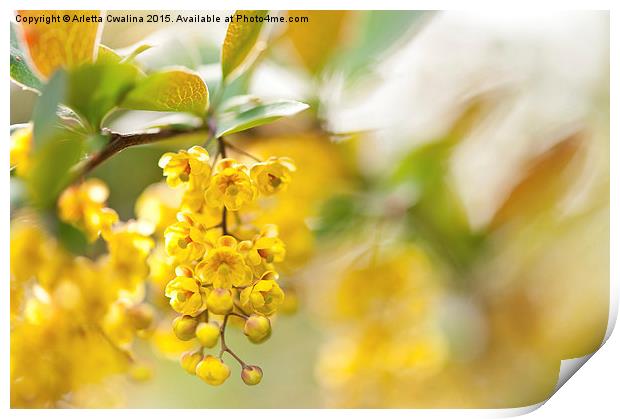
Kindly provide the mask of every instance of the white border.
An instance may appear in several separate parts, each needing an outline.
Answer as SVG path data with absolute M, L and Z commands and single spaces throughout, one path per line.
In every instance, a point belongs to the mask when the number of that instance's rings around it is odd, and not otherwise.
M 4 22 L 9 21 L 13 10 L 21 8 L 36 9 L 102 9 L 135 10 L 154 9 L 195 10 L 266 9 L 275 10 L 298 9 L 382 9 L 386 10 L 411 9 L 473 9 L 482 10 L 497 9 L 508 10 L 512 13 L 527 14 L 529 10 L 610 10 L 611 30 L 610 52 L 611 56 L 611 116 L 619 115 L 617 78 L 620 73 L 619 29 L 615 27 L 620 2 L 608 0 L 574 0 L 554 1 L 526 0 L 507 2 L 490 1 L 426 0 L 416 1 L 380 0 L 359 0 L 354 3 L 340 0 L 299 0 L 295 1 L 269 0 L 260 1 L 250 0 L 225 1 L 217 0 L 206 2 L 177 0 L 173 2 L 158 0 L 153 0 L 147 3 L 134 0 L 110 0 L 106 1 L 76 0 L 63 0 L 52 2 L 40 0 L 24 1 L 3 1 Z M 535 417 L 570 417 L 596 413 L 594 417 L 609 417 L 618 412 L 619 400 L 617 396 L 618 374 L 620 370 L 620 342 L 616 333 L 581 371 L 552 397 L 545 407 L 534 412 Z M 533 410 L 533 408 L 500 410 L 384 410 L 380 414 L 390 416 L 468 417 L 511 416 Z M 9 298 L 5 281 L 3 313 L 0 373 L 2 380 L 0 403 L 2 410 L 9 409 Z M 4 271 L 2 276 L 7 282 L 9 277 L 9 178 L 8 170 L 2 172 L 3 179 L 0 188 L 3 198 L 0 217 L 0 236 L 3 240 L 2 267 Z M 2 160 L 0 167 L 9 167 L 8 132 L 10 110 L 9 97 L 9 65 L 0 66 L 0 80 L 6 80 L 1 85 L 3 90 L 2 121 L 7 130 L 4 140 L 0 142 Z M 610 335 L 617 318 L 620 268 L 617 260 L 611 257 L 610 309 L 610 324 L 606 338 Z M 618 214 L 620 210 L 618 199 L 618 143 L 611 140 L 611 214 Z M 185 410 L 150 410 L 144 414 L 168 418 L 173 415 L 194 416 L 243 414 L 238 410 L 217 411 Z M 255 417 L 289 416 L 312 417 L 317 413 L 310 410 L 296 410 L 292 412 L 285 410 L 257 410 L 245 413 Z M 52 417 L 79 415 L 108 416 L 110 411 L 58 411 L 38 411 Z M 325 410 L 320 413 L 332 417 L 344 415 L 374 415 L 378 412 L 364 410 Z M 611 217 L 610 255 L 618 255 L 618 221 Z M 0 47 L 4 57 L 8 56 L 9 32 L 5 26 Z M 618 120 L 611 117 L 611 138 L 618 138 Z M 9 414 L 17 416 L 30 415 L 33 411 L 21 410 L 10 410 Z M 114 411 L 123 417 L 142 413 L 129 410 Z

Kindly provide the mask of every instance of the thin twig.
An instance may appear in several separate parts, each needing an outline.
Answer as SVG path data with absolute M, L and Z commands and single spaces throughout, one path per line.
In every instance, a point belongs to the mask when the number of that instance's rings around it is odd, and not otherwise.
M 246 156 L 256 161 L 257 162 L 262 162 L 262 160 L 248 152 L 235 146 L 229 142 L 225 142 L 222 140 L 225 144 L 228 147 L 238 153 Z
M 204 127 L 198 127 L 187 130 L 182 130 L 164 129 L 154 132 L 134 134 L 124 134 L 108 131 L 109 142 L 104 148 L 97 153 L 92 155 L 76 173 L 75 179 L 81 178 L 112 156 L 129 147 L 139 145 L 148 144 L 160 141 L 171 139 L 177 136 L 202 132 L 206 132 L 209 130 Z
M 222 355 L 226 352 L 233 356 L 242 367 L 246 367 L 246 363 L 229 348 L 226 343 L 225 338 L 225 333 L 228 319 L 231 314 L 226 314 L 224 318 L 223 322 L 220 328 L 220 350 L 219 357 L 222 361 Z

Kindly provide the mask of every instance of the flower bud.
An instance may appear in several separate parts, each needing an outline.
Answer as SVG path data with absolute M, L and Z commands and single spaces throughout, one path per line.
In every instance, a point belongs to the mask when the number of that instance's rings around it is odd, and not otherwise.
M 209 294 L 206 301 L 208 309 L 211 313 L 223 315 L 228 313 L 232 310 L 233 304 L 233 298 L 230 290 L 226 289 L 218 288 L 214 288 Z
M 270 337 L 271 333 L 271 327 L 270 320 L 266 317 L 258 315 L 251 315 L 246 321 L 244 327 L 244 333 L 252 343 L 262 343 Z
M 153 308 L 149 304 L 143 303 L 129 308 L 128 311 L 128 316 L 131 323 L 136 330 L 143 330 L 149 328 L 153 322 L 154 314 Z
M 173 330 L 176 336 L 181 340 L 185 341 L 190 340 L 195 337 L 195 331 L 198 324 L 198 320 L 192 317 L 187 315 L 183 315 L 175 318 L 173 322 Z
M 202 361 L 203 357 L 202 353 L 198 351 L 190 351 L 183 353 L 180 359 L 180 363 L 183 369 L 187 372 L 192 375 L 196 375 L 196 368 L 198 364 Z
M 260 383 L 262 379 L 263 375 L 262 369 L 260 367 L 253 365 L 245 365 L 242 370 L 241 375 L 243 382 L 247 385 L 255 385 Z
M 196 329 L 196 336 L 201 345 L 209 348 L 213 348 L 217 343 L 219 338 L 220 332 L 220 328 L 218 324 L 214 322 L 201 322 Z
M 136 364 L 131 367 L 128 372 L 131 379 L 138 382 L 142 382 L 150 380 L 153 376 L 153 372 L 152 368 L 145 364 Z
M 230 375 L 230 370 L 228 366 L 221 361 L 221 360 L 210 355 L 208 355 L 200 362 L 199 362 L 196 368 L 196 375 L 208 384 L 216 386 L 221 385 Z

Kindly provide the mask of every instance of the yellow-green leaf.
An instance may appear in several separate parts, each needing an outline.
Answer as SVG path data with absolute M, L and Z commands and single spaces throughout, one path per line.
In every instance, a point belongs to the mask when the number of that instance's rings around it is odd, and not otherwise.
M 235 70 L 241 69 L 243 64 L 249 64 L 263 24 L 262 19 L 267 15 L 267 11 L 247 11 L 239 10 L 235 12 L 234 21 L 229 24 L 224 42 L 222 48 L 221 58 L 222 72 L 222 78 L 227 79 L 236 72 Z M 245 18 L 241 18 L 238 22 L 238 18 L 243 16 L 249 18 L 254 18 L 255 22 L 244 22 Z M 261 21 L 256 23 L 257 18 Z
M 41 17 L 53 14 L 70 16 L 72 21 L 74 16 L 78 16 L 78 22 L 62 22 L 46 24 L 36 23 L 20 23 L 23 35 L 23 40 L 27 48 L 31 62 L 35 70 L 45 79 L 49 78 L 57 68 L 74 68 L 84 63 L 91 62 L 95 59 L 98 48 L 100 33 L 100 26 L 97 17 L 101 16 L 101 11 L 85 10 L 63 11 L 37 10 L 22 10 L 18 13 L 23 17 Z
M 128 109 L 157 111 L 180 112 L 188 112 L 200 116 L 204 115 L 208 107 L 209 96 L 206 84 L 198 74 L 187 69 L 177 68 L 179 69 L 170 69 L 152 73 L 137 84 L 135 88 L 128 93 L 121 106 Z
M 115 64 L 119 63 L 123 58 L 117 52 L 110 48 L 104 45 L 99 45 L 97 59 L 97 63 L 106 64 Z
M 140 71 L 135 65 L 124 63 L 98 63 L 85 65 L 69 72 L 69 81 L 67 95 L 65 99 L 65 104 L 75 111 L 95 129 L 99 129 L 104 119 L 122 100 L 125 96 L 138 82 L 142 76 Z

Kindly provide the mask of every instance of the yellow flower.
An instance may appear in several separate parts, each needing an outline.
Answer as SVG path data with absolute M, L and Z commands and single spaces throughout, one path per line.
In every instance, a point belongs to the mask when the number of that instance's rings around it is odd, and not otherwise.
M 232 310 L 233 306 L 233 297 L 230 289 L 214 288 L 209 294 L 207 298 L 207 306 L 210 312 L 217 314 L 223 315 L 228 313 Z
M 201 345 L 210 348 L 214 347 L 217 343 L 220 335 L 220 325 L 212 321 L 210 322 L 204 322 L 200 323 L 196 329 L 196 336 Z
M 38 273 L 46 264 L 49 259 L 51 251 L 47 238 L 42 229 L 37 225 L 22 219 L 16 219 L 11 222 L 10 255 L 10 265 L 11 277 L 16 279 L 19 282 L 25 282 Z
M 102 321 L 102 328 L 108 337 L 119 346 L 125 346 L 131 343 L 134 337 L 134 330 L 128 317 L 127 308 L 124 303 L 117 302 L 110 306 Z
M 198 364 L 202 361 L 203 356 L 200 351 L 187 351 L 182 354 L 180 361 L 182 368 L 187 372 L 192 375 L 196 375 L 196 368 Z
M 186 263 L 200 259 L 204 255 L 205 249 L 204 243 L 206 231 L 203 225 L 197 222 L 194 217 L 186 213 L 179 213 L 177 216 L 178 222 L 171 225 L 164 231 L 165 244 L 165 248 L 168 255 L 173 257 L 180 263 Z
M 210 177 L 201 176 L 199 177 L 192 177 L 188 183 L 188 186 L 185 191 L 182 198 L 181 205 L 182 209 L 191 211 L 193 213 L 202 212 L 205 206 L 205 193 L 210 181 Z
M 230 370 L 228 366 L 221 361 L 221 360 L 210 355 L 207 355 L 196 367 L 195 374 L 208 384 L 216 386 L 220 385 L 225 382 L 230 375 Z
M 243 206 L 251 202 L 256 198 L 257 192 L 255 187 L 252 183 L 245 166 L 239 164 L 233 159 L 227 158 L 219 161 L 215 169 L 215 173 L 208 188 L 205 193 L 206 203 L 210 206 L 220 208 L 223 204 L 228 210 L 237 211 Z
M 286 252 L 284 244 L 278 237 L 278 229 L 276 225 L 268 224 L 263 227 L 259 235 L 257 235 L 253 242 L 245 241 L 240 244 L 240 249 L 247 251 L 246 256 L 251 265 L 256 266 L 264 262 L 269 264 L 276 262 L 281 262 L 284 260 Z
M 145 280 L 149 272 L 147 259 L 154 246 L 154 242 L 148 235 L 148 231 L 141 231 L 142 225 L 136 222 L 126 222 L 118 225 L 103 237 L 107 243 L 109 253 L 108 262 L 108 266 L 113 274 L 121 281 L 122 288 L 132 290 L 136 286 L 138 282 Z
M 30 124 L 25 127 L 16 129 L 11 135 L 10 152 L 10 165 L 12 169 L 14 167 L 18 176 L 23 177 L 26 175 L 30 167 L 30 157 L 32 146 L 32 127 Z
M 106 185 L 100 180 L 91 178 L 78 185 L 74 185 L 67 188 L 61 195 L 58 202 L 59 211 L 59 215 L 62 220 L 72 224 L 83 230 L 90 241 L 95 241 L 100 234 L 105 233 L 110 230 L 111 226 L 118 221 L 118 214 L 113 210 L 104 206 L 109 194 L 109 191 Z
M 163 173 L 166 178 L 167 183 L 172 187 L 176 187 L 182 184 L 187 184 L 192 177 L 209 177 L 211 170 L 208 152 L 203 148 L 199 146 L 192 146 L 188 151 L 181 150 L 177 153 L 165 153 L 160 159 L 158 165 L 163 169 Z
M 176 270 L 177 277 L 170 281 L 166 287 L 165 294 L 170 300 L 170 304 L 173 309 L 179 313 L 191 316 L 196 316 L 206 309 L 206 292 L 201 286 L 199 281 L 194 277 L 191 268 L 184 266 L 179 266 Z
M 221 288 L 228 289 L 232 287 L 241 287 L 248 286 L 252 280 L 252 273 L 248 266 L 246 265 L 242 254 L 237 251 L 237 240 L 230 236 L 223 236 L 218 239 L 215 247 L 209 250 L 202 261 L 196 267 L 196 274 L 204 284 L 212 285 L 216 288 Z
M 296 167 L 291 159 L 282 157 L 270 157 L 267 161 L 254 164 L 251 169 L 251 177 L 257 186 L 258 190 L 261 194 L 269 196 L 286 189 L 291 180 L 291 173 L 295 171 Z
M 183 341 L 187 341 L 192 339 L 197 336 L 195 334 L 198 324 L 198 320 L 189 315 L 183 315 L 175 318 L 172 323 L 173 331 L 177 338 Z
M 284 299 L 284 293 L 276 282 L 277 274 L 272 271 L 267 271 L 252 287 L 248 287 L 243 290 L 240 295 L 240 301 L 242 306 L 246 311 L 261 314 L 267 316 L 274 314 L 278 308 L 282 303 Z

